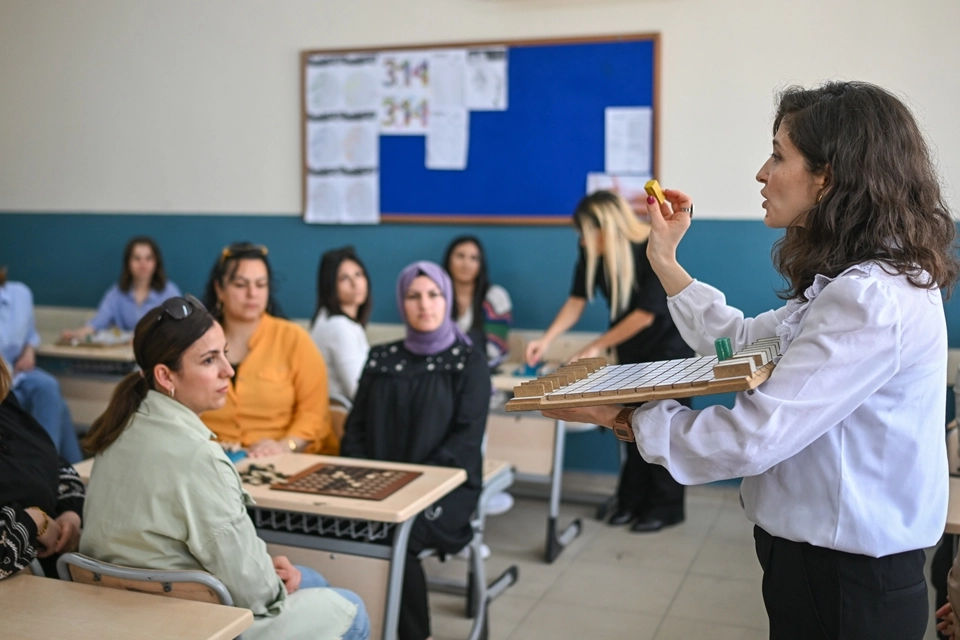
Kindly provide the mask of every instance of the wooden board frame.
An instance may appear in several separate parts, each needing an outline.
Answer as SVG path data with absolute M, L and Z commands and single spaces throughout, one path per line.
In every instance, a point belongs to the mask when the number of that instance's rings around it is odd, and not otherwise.
M 270 485 L 270 489 L 291 492 L 344 497 L 364 500 L 381 501 L 416 479 L 422 475 L 420 472 L 412 471 L 386 470 L 381 468 L 354 466 L 356 465 L 335 465 L 324 463 L 319 463 L 308 468 L 281 482 Z M 374 493 L 362 495 L 346 490 L 336 489 L 321 489 L 299 488 L 293 486 L 299 481 L 326 468 L 360 470 L 366 472 L 380 472 L 387 471 L 400 474 L 384 486 Z
M 694 372 L 703 372 L 708 365 L 713 372 L 711 380 L 699 376 L 694 382 L 674 381 L 669 374 L 676 374 L 677 368 L 666 369 L 667 378 L 652 381 L 641 389 L 629 387 L 577 392 L 566 398 L 561 392 L 566 388 L 598 372 L 609 371 L 602 358 L 588 358 L 572 362 L 554 373 L 542 376 L 516 386 L 514 398 L 507 402 L 505 409 L 510 412 L 586 407 L 613 404 L 632 404 L 656 400 L 692 397 L 750 390 L 755 388 L 769 378 L 776 366 L 775 359 L 779 352 L 779 339 L 771 337 L 759 340 L 736 353 L 733 358 L 718 363 L 716 357 L 696 357 L 679 360 L 637 364 L 655 365 L 686 362 L 685 373 L 695 366 Z M 735 364 L 751 364 L 745 374 L 718 378 L 716 372 Z M 612 369 L 620 369 L 637 365 L 614 365 Z
M 423 50 L 461 48 L 503 47 L 508 49 L 531 46 L 567 45 L 640 41 L 650 41 L 653 46 L 652 121 L 652 174 L 655 178 L 659 173 L 660 117 L 660 34 L 656 32 L 643 32 L 579 37 L 560 37 L 532 39 L 448 42 L 325 49 L 302 50 L 300 54 L 300 105 L 301 175 L 301 217 L 305 219 L 307 210 L 309 170 L 307 160 L 308 153 L 307 136 L 308 117 L 306 107 L 306 70 L 309 57 L 314 55 L 379 53 L 385 51 Z M 380 223 L 427 224 L 522 225 L 527 226 L 569 226 L 569 216 L 526 214 L 519 215 L 436 213 L 425 214 L 381 212 Z

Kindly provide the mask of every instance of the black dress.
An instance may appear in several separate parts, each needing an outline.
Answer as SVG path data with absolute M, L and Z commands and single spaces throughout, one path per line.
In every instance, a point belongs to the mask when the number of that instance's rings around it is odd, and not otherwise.
M 433 548 L 445 553 L 456 553 L 473 538 L 470 523 L 482 486 L 482 445 L 491 391 L 489 373 L 485 358 L 478 350 L 460 341 L 442 352 L 428 356 L 415 355 L 398 342 L 372 347 L 360 381 L 353 408 L 347 419 L 341 445 L 341 456 L 460 468 L 467 471 L 466 482 L 426 510 L 414 523 L 408 545 L 398 633 L 400 640 L 422 640 L 430 636 L 426 581 L 418 555 L 423 549 Z
M 24 569 L 36 556 L 37 526 L 25 510 L 31 507 L 39 507 L 53 519 L 67 511 L 73 511 L 82 516 L 84 489 L 79 477 L 70 464 L 60 457 L 49 435 L 33 417 L 21 407 L 11 392 L 0 404 L 0 542 L 0 579 Z M 40 560 L 47 575 L 55 575 L 55 557 Z
M 626 364 L 693 357 L 694 353 L 681 337 L 669 313 L 665 292 L 646 255 L 647 242 L 637 244 L 632 244 L 635 272 L 634 288 L 626 311 L 616 316 L 609 326 L 614 326 L 635 310 L 642 310 L 654 315 L 653 323 L 616 347 L 618 362 Z M 621 471 L 617 494 L 619 511 L 629 511 L 638 517 L 642 516 L 669 521 L 678 521 L 684 518 L 684 487 L 676 482 L 665 468 L 645 462 L 635 446 L 627 445 L 627 461 Z M 586 298 L 586 256 L 581 246 L 570 294 L 574 297 Z M 602 259 L 598 258 L 595 273 L 595 286 L 609 302 L 610 292 Z M 689 399 L 680 399 L 681 404 L 689 406 Z

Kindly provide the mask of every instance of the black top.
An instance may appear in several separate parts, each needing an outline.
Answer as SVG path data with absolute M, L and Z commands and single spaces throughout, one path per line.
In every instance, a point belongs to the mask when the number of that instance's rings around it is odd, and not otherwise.
M 635 281 L 627 310 L 610 322 L 613 327 L 634 310 L 646 311 L 656 316 L 653 323 L 616 347 L 618 362 L 626 364 L 693 357 L 694 353 L 682 339 L 668 311 L 666 294 L 646 255 L 647 242 L 632 244 L 635 272 Z M 586 281 L 586 257 L 581 246 L 569 296 L 587 298 Z M 595 290 L 599 290 L 609 303 L 610 291 L 602 259 L 598 256 L 595 272 Z
M 460 468 L 467 471 L 467 482 L 439 501 L 442 511 L 431 522 L 447 545 L 446 551 L 458 551 L 472 536 L 469 522 L 482 486 L 482 459 L 481 444 L 484 434 L 491 391 L 489 372 L 485 359 L 479 351 L 459 341 L 445 351 L 429 356 L 419 356 L 406 349 L 401 341 L 372 347 L 360 380 L 353 408 L 346 422 L 341 443 L 341 456 Z
M 84 497 L 83 485 L 71 465 L 58 456 L 55 446 L 47 433 L 36 420 L 20 407 L 14 395 L 10 392 L 0 405 L 0 537 L 4 542 L 0 547 L 0 578 L 20 570 L 36 556 L 35 548 L 37 529 L 31 517 L 24 511 L 29 507 L 39 507 L 53 519 L 65 511 L 73 511 L 82 516 Z

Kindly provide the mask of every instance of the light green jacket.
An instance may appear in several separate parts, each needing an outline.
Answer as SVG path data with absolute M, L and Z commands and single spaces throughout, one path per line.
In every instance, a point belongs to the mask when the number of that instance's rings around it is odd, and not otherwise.
M 253 610 L 255 623 L 243 636 L 252 639 L 338 639 L 349 629 L 358 607 L 330 589 L 302 589 L 288 596 L 263 542 L 258 537 L 244 506 L 253 500 L 243 489 L 237 471 L 198 416 L 177 401 L 151 390 L 118 439 L 97 457 L 87 492 L 80 552 L 103 561 L 134 567 L 167 570 L 204 570 L 224 582 L 237 606 Z

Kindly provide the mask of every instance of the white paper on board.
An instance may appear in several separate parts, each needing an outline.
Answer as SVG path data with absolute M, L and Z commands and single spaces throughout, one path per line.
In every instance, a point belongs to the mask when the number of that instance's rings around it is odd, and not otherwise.
M 461 49 L 451 49 L 432 52 L 429 60 L 430 88 L 429 109 L 432 111 L 436 109 L 461 109 L 465 107 L 466 51 Z
M 377 169 L 379 161 L 379 149 L 378 126 L 375 117 L 353 119 L 349 118 L 339 118 L 318 121 L 312 120 L 307 123 L 306 157 L 308 169 L 312 171 L 324 171 L 338 169 Z
M 305 109 L 308 116 L 317 117 L 345 114 L 376 113 L 380 104 L 379 77 L 379 69 L 376 56 L 372 54 L 314 54 L 309 57 L 305 72 Z
M 605 111 L 605 174 L 649 174 L 652 170 L 652 107 L 607 107 Z
M 508 105 L 508 75 L 507 71 L 508 61 L 507 51 L 505 47 L 494 47 L 483 49 L 472 49 L 467 52 L 465 93 L 466 107 L 471 110 L 480 111 L 499 111 L 506 110 Z
M 379 119 L 381 102 L 379 58 L 373 54 L 314 54 L 308 58 L 305 73 L 304 109 L 308 113 L 304 144 L 307 176 L 304 218 L 307 223 L 346 224 L 375 223 L 379 221 Z
M 429 106 L 431 91 L 430 51 L 411 50 L 380 53 L 378 57 L 380 97 L 380 134 L 385 135 L 426 135 L 430 108 Z
M 362 172 L 334 172 L 327 174 L 308 176 L 307 187 L 307 204 L 305 218 L 306 222 L 333 224 L 374 224 L 379 222 L 379 177 L 377 172 L 364 171 Z
M 460 170 L 466 169 L 469 143 L 469 112 L 463 108 L 449 108 L 432 110 L 426 141 L 426 168 L 431 169 Z

